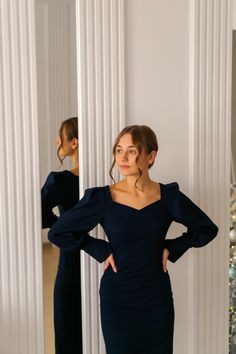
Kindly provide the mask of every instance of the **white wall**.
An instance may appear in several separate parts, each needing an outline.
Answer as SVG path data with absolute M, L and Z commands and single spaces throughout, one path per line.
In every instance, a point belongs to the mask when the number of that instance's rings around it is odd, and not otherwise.
M 186 138 L 188 134 L 189 98 L 189 0 L 181 0 L 177 2 L 153 0 L 127 0 L 126 5 L 126 20 L 125 24 L 126 32 L 126 45 L 125 49 L 126 61 L 126 113 L 127 123 L 150 124 L 156 131 L 160 146 L 159 158 L 153 172 L 159 180 L 172 181 L 174 177 L 181 182 L 186 183 L 188 179 L 188 166 L 186 162 L 188 158 L 188 142 Z M 173 168 L 173 161 L 178 168 Z
M 156 162 L 152 169 L 152 175 L 155 180 L 165 183 L 178 181 L 182 190 L 188 193 L 189 165 L 189 150 L 188 146 L 189 122 L 189 7 L 189 0 L 181 0 L 177 2 L 153 0 L 127 0 L 125 4 L 126 19 L 125 23 L 126 33 L 125 61 L 126 71 L 126 124 L 145 124 L 151 126 L 156 132 L 159 143 L 159 154 Z M 188 283 L 188 256 L 185 256 L 173 266 L 169 265 L 174 293 L 176 316 L 175 339 L 175 354 L 188 353 L 189 339 L 188 333 L 189 321 L 189 314 L 187 309 L 189 304 Z M 181 229 L 176 227 L 175 234 Z
M 233 9 L 232 14 L 232 26 L 233 30 L 236 30 L 236 0 L 232 0 L 232 11 Z

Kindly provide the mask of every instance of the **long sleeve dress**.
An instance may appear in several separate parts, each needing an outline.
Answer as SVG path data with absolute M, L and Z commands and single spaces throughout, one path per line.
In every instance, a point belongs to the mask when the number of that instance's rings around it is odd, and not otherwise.
M 109 186 L 91 188 L 86 191 L 84 197 L 52 227 L 48 235 L 49 239 L 59 247 L 66 249 L 82 249 L 100 262 L 106 259 L 109 254 L 113 253 L 118 272 L 114 273 L 110 266 L 102 276 L 100 287 L 100 301 L 102 328 L 107 354 L 173 354 L 173 346 L 174 310 L 172 292 L 169 274 L 163 271 L 162 262 L 162 255 L 164 247 L 168 248 L 170 261 L 175 262 L 191 247 L 201 247 L 207 244 L 217 235 L 218 229 L 208 216 L 185 195 L 180 191 L 177 182 L 168 184 L 160 184 L 161 190 L 161 199 L 141 209 L 136 209 L 126 205 L 113 201 Z M 174 239 L 166 240 L 165 237 L 170 226 L 173 221 L 183 224 L 188 228 L 182 235 Z M 93 238 L 82 233 L 92 230 L 99 222 L 106 233 L 109 242 Z
M 80 251 L 78 248 L 71 250 L 60 249 L 60 252 L 58 268 L 54 288 L 54 321 L 55 343 L 55 350 L 56 354 L 82 354 L 82 332 L 81 309 L 81 296 L 80 273 Z M 42 228 L 51 228 L 59 218 L 53 213 L 53 208 L 58 206 L 59 210 L 61 216 L 78 202 L 79 198 L 79 177 L 67 170 L 60 172 L 51 172 L 47 178 L 45 183 L 41 191 L 42 213 Z

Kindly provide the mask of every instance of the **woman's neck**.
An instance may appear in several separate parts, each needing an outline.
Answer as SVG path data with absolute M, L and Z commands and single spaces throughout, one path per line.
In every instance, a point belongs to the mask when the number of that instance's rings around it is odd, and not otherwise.
M 134 176 L 129 176 L 124 179 L 123 182 L 124 187 L 125 187 L 130 190 L 135 190 L 137 189 L 144 192 L 147 188 L 148 189 L 153 182 L 150 178 L 149 174 L 148 173 L 141 176 L 142 177 Z
M 71 157 L 72 163 L 72 167 L 71 172 L 75 174 L 75 175 L 79 175 L 79 164 L 78 157 L 78 153 L 76 153 L 72 156 Z

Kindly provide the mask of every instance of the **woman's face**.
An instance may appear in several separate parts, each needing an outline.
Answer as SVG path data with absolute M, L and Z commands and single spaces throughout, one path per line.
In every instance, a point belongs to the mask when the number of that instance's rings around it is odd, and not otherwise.
M 140 155 L 137 148 L 133 143 L 131 134 L 124 134 L 121 138 L 116 147 L 115 152 L 115 161 L 118 168 L 120 172 L 123 176 L 129 176 L 133 175 L 135 176 L 139 176 L 139 168 L 143 173 L 148 170 L 149 165 L 153 162 L 153 159 L 155 159 L 156 153 L 152 152 L 148 154 L 142 149 Z M 135 161 L 139 155 L 138 162 Z
M 75 152 L 76 147 L 77 149 L 77 139 L 75 138 L 70 141 L 69 141 L 65 131 L 65 129 L 63 129 L 62 134 L 63 139 L 62 142 L 60 136 L 57 137 L 56 142 L 57 146 L 61 145 L 59 152 L 59 156 L 62 158 L 64 157 L 73 155 Z

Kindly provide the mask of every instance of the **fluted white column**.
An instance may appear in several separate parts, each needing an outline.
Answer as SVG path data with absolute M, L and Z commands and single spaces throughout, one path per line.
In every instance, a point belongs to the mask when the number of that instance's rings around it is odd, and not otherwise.
M 231 13 L 231 0 L 191 0 L 190 24 L 191 30 L 190 46 L 191 50 L 190 77 L 191 86 L 190 99 L 191 123 L 190 127 L 191 165 L 191 186 L 192 194 L 196 202 L 204 208 L 220 227 L 218 238 L 199 253 L 195 251 L 190 266 L 191 302 L 192 323 L 190 327 L 192 342 L 190 352 L 196 354 L 220 354 L 228 352 L 228 274 L 229 249 L 228 238 L 229 228 L 230 161 L 230 125 L 231 121 L 230 110 L 231 88 L 231 48 L 232 44 Z
M 34 20 L 34 0 L 0 0 L 0 7 L 0 147 L 1 151 L 0 168 L 0 320 L 1 333 L 0 342 L 0 352 L 6 354 L 44 354 L 43 326 L 42 265 L 41 249 L 40 216 L 39 156 L 38 149 L 38 131 L 36 89 L 35 25 Z
M 112 147 L 115 137 L 124 125 L 124 6 L 124 0 L 79 0 L 77 4 L 77 24 L 78 94 L 80 126 L 79 134 L 80 146 L 80 180 L 81 196 L 86 187 L 102 185 L 110 183 L 109 170 L 112 160 Z M 95 262 L 84 255 L 82 262 L 83 271 L 82 278 L 84 349 L 84 353 L 100 354 L 104 353 L 104 345 L 101 337 L 99 313 L 99 299 L 98 295 L 99 281 L 102 270 Z M 103 235 L 100 229 L 99 236 Z

